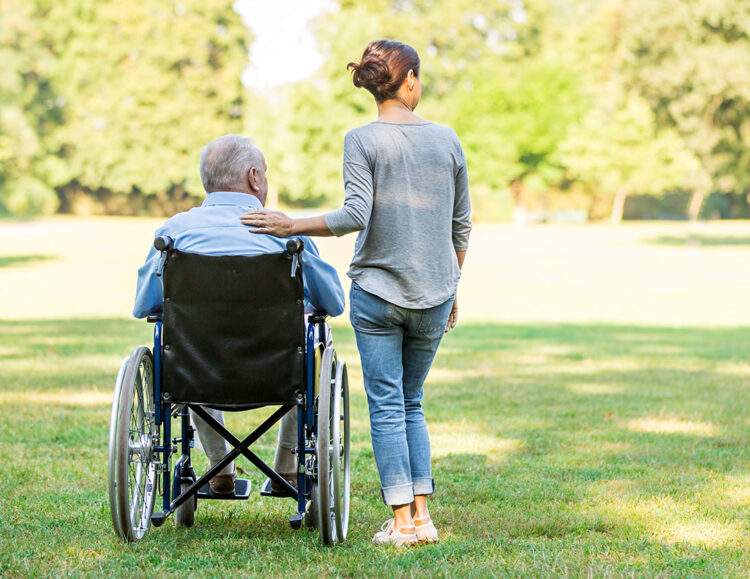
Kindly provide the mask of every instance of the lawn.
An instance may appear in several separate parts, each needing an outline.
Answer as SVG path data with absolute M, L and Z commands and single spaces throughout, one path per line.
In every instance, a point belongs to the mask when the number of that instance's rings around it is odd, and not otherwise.
M 399 551 L 371 546 L 370 537 L 385 518 L 370 446 L 365 403 L 352 332 L 341 319 L 334 330 L 337 349 L 351 364 L 353 388 L 353 503 L 349 543 L 324 549 L 311 531 L 290 531 L 287 521 L 293 502 L 263 499 L 254 492 L 246 503 L 201 503 L 193 529 L 177 529 L 169 522 L 135 545 L 120 544 L 111 529 L 106 492 L 106 454 L 111 388 L 119 362 L 135 344 L 149 342 L 149 326 L 126 318 L 127 309 L 115 317 L 88 297 L 92 287 L 71 264 L 86 264 L 87 244 L 75 236 L 43 242 L 33 232 L 62 226 L 55 220 L 49 223 L 10 224 L 9 229 L 31 231 L 22 245 L 0 244 L 0 284 L 5 318 L 0 328 L 0 572 L 12 575 L 70 574 L 353 575 L 666 575 L 743 576 L 750 567 L 750 398 L 750 325 L 736 288 L 748 288 L 750 248 L 737 228 L 702 229 L 697 245 L 683 229 L 655 224 L 646 228 L 478 229 L 478 240 L 496 240 L 495 248 L 517 236 L 525 242 L 499 256 L 478 247 L 461 291 L 467 318 L 444 342 L 427 386 L 426 411 L 432 436 L 437 491 L 432 512 L 442 532 L 441 544 Z M 613 282 L 585 262 L 557 284 L 532 280 L 532 271 L 562 271 L 558 256 L 607 251 L 633 258 L 618 265 L 634 282 L 593 302 L 590 288 Z M 637 317 L 630 300 L 649 285 L 643 270 L 654 271 L 661 260 L 683 282 L 695 279 L 698 298 L 678 283 L 657 286 Z M 119 271 L 142 252 L 114 249 L 117 276 L 132 282 L 132 270 Z M 576 303 L 549 320 L 538 319 L 561 292 Z M 231 415 L 228 423 L 239 431 L 259 422 L 266 411 Z M 521 289 L 500 281 L 488 290 L 482 280 L 498 280 L 497 263 L 509 276 L 525 280 Z M 66 278 L 43 287 L 24 281 L 56 273 Z M 274 441 L 271 435 L 261 440 L 261 454 L 270 459 Z M 152 229 L 152 222 L 122 222 L 129 228 Z M 243 463 L 256 489 L 262 477 Z M 693 300 L 702 306 L 699 312 L 681 309 Z M 496 290 L 495 301 L 474 304 Z M 720 267 L 735 262 L 731 276 Z M 117 230 L 96 220 L 92 227 Z M 717 273 L 708 281 L 695 272 Z M 46 298 L 56 288 L 59 302 Z M 107 270 L 101 283 L 112 283 Z

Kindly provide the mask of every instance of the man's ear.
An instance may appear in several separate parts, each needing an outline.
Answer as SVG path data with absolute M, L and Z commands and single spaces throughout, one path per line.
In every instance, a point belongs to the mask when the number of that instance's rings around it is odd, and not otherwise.
M 256 168 L 254 166 L 248 170 L 246 178 L 247 179 L 247 183 L 251 191 L 258 193 L 260 189 L 258 183 L 258 173 Z

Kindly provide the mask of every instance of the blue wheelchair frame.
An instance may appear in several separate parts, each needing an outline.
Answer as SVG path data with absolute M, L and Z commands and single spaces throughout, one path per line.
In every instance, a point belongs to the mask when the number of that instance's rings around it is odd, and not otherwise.
M 306 328 L 306 352 L 304 358 L 304 373 L 305 395 L 299 395 L 296 403 L 283 404 L 257 428 L 241 441 L 235 437 L 198 404 L 181 404 L 178 412 L 181 422 L 180 437 L 171 438 L 171 419 L 176 406 L 162 396 L 162 338 L 163 322 L 160 315 L 149 317 L 149 322 L 155 323 L 153 339 L 155 422 L 157 428 L 162 430 L 161 444 L 154 447 L 154 451 L 161 454 L 161 470 L 163 493 L 161 511 L 152 513 L 151 522 L 157 527 L 182 504 L 191 499 L 246 499 L 248 492 L 243 495 L 216 496 L 205 490 L 209 480 L 241 454 L 269 478 L 286 490 L 285 495 L 262 491 L 262 495 L 295 498 L 297 502 L 297 512 L 289 518 L 291 526 L 296 529 L 300 527 L 305 515 L 307 501 L 311 499 L 311 477 L 313 473 L 313 464 L 307 458 L 315 453 L 315 447 L 308 443 L 317 431 L 315 405 L 315 330 L 317 325 L 320 336 L 325 336 L 325 314 L 316 313 L 309 316 Z M 248 448 L 296 405 L 298 423 L 297 455 L 297 490 Z M 194 430 L 190 423 L 189 408 L 198 415 L 232 445 L 233 449 L 218 463 L 210 468 L 197 480 L 191 464 L 190 449 L 194 447 Z M 170 458 L 178 452 L 177 442 L 181 445 L 179 459 L 170 473 Z M 180 492 L 184 483 L 190 484 L 184 492 Z

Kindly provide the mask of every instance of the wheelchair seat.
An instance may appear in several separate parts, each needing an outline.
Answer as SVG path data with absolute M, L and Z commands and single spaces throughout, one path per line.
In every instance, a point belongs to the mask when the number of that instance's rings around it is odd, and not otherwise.
M 304 295 L 301 267 L 291 275 L 292 256 L 285 252 L 252 256 L 209 256 L 173 250 L 166 260 L 163 273 L 164 298 L 163 309 L 164 334 L 163 343 L 163 397 L 175 403 L 195 403 L 225 410 L 241 410 L 271 404 L 295 403 L 304 390 Z

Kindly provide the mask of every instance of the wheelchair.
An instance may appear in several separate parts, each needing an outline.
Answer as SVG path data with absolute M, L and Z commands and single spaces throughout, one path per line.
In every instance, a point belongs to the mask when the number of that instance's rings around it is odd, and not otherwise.
M 208 482 L 218 472 L 241 455 L 268 477 L 260 492 L 263 496 L 293 499 L 297 505 L 290 519 L 291 528 L 317 528 L 322 543 L 330 545 L 346 541 L 350 500 L 350 445 L 349 390 L 346 363 L 337 357 L 323 311 L 305 317 L 301 240 L 288 240 L 285 252 L 252 256 L 209 256 L 178 251 L 169 237 L 157 237 L 153 244 L 161 253 L 160 267 L 164 290 L 163 313 L 147 318 L 154 325 L 153 348 L 137 347 L 122 364 L 116 379 L 110 426 L 109 449 L 109 501 L 114 531 L 126 542 L 141 540 L 152 525 L 159 528 L 171 514 L 177 526 L 192 527 L 200 500 L 241 500 L 250 497 L 250 480 L 237 478 L 233 495 L 213 495 Z M 297 412 L 297 486 L 291 485 L 252 451 L 250 447 L 292 408 Z M 222 460 L 197 477 L 190 460 L 195 437 L 188 410 L 193 410 L 232 446 Z M 279 407 L 251 433 L 239 440 L 203 408 L 240 411 L 267 406 Z M 285 491 L 281 493 L 271 491 L 271 479 Z M 161 510 L 153 511 L 156 498 L 161 498 Z M 180 426 L 173 437 L 173 418 Z M 172 455 L 179 457 L 171 467 Z

